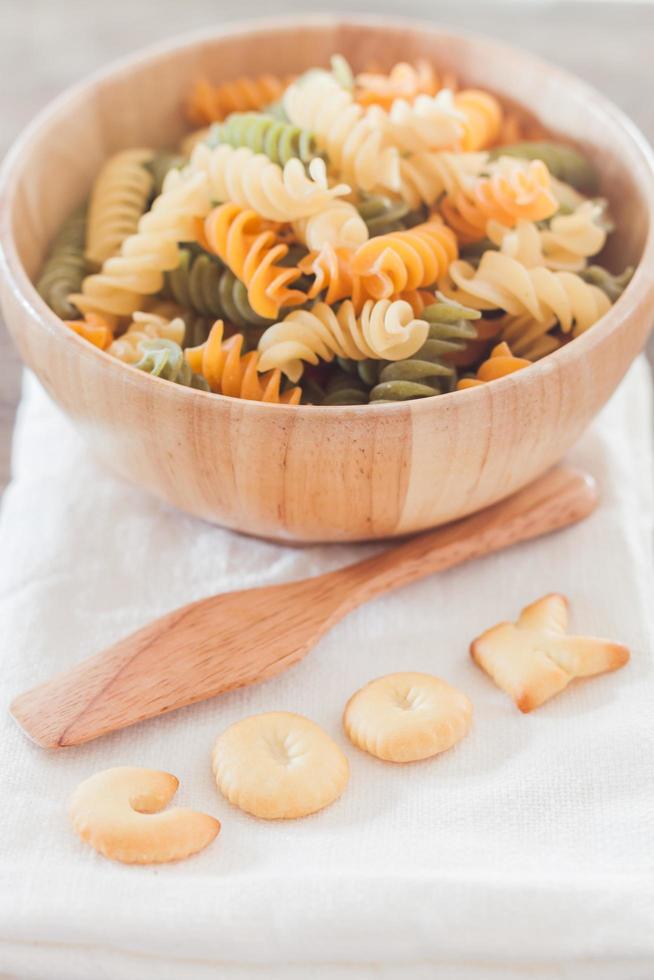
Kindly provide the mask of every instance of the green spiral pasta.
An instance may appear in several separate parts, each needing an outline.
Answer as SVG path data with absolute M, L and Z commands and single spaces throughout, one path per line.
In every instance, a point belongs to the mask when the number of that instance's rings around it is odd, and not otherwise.
M 372 387 L 369 396 L 369 402 L 385 402 L 409 400 L 431 396 L 453 390 L 457 379 L 456 368 L 445 359 L 449 355 L 462 351 L 468 342 L 477 338 L 477 332 L 472 321 L 479 319 L 480 313 L 452 302 L 441 301 L 426 307 L 419 316 L 430 324 L 428 339 L 420 350 L 410 358 L 395 362 L 372 361 L 361 361 L 357 366 L 359 377 Z
M 207 139 L 208 145 L 214 147 L 221 144 L 226 144 L 236 147 L 247 147 L 256 153 L 263 153 L 276 163 L 282 166 L 295 157 L 305 163 L 322 154 L 318 150 L 313 135 L 303 129 L 260 112 L 248 112 L 246 113 L 233 113 L 222 123 L 214 124 Z
M 490 154 L 492 160 L 504 156 L 512 156 L 532 160 L 537 159 L 542 161 L 554 177 L 589 195 L 597 194 L 599 187 L 598 177 L 590 162 L 577 150 L 566 145 L 548 141 L 538 141 L 530 142 L 526 141 L 505 146 L 495 147 Z
M 86 205 L 79 208 L 70 215 L 56 237 L 37 283 L 37 291 L 58 316 L 64 319 L 75 319 L 79 317 L 79 313 L 75 306 L 68 300 L 68 296 L 79 291 L 87 269 L 84 252 L 86 229 Z
M 142 353 L 141 359 L 134 364 L 136 368 L 155 376 L 186 386 L 208 391 L 209 387 L 205 379 L 200 375 L 194 374 L 186 360 L 182 349 L 179 344 L 164 338 L 159 338 L 148 340 L 142 340 L 139 346 Z
M 261 109 L 261 112 L 279 122 L 290 123 L 289 118 L 284 108 L 282 101 L 276 101 Z
M 242 329 L 249 327 L 265 328 L 271 322 L 255 313 L 250 304 L 246 287 L 218 258 L 192 246 L 185 246 L 180 249 L 180 264 L 176 269 L 166 273 L 164 295 L 186 309 L 192 311 L 201 317 L 222 318 Z
M 600 288 L 609 298 L 613 304 L 619 298 L 633 276 L 634 270 L 634 266 L 629 266 L 620 274 L 614 274 L 602 266 L 596 265 L 592 265 L 579 272 L 580 277 L 586 281 Z
M 152 175 L 153 181 L 152 197 L 155 198 L 161 194 L 165 177 L 171 169 L 179 168 L 187 162 L 185 157 L 172 151 L 163 149 L 157 152 L 149 162 L 145 165 Z
M 370 385 L 366 383 L 360 375 L 355 362 L 339 359 L 339 366 L 331 368 L 327 381 L 324 386 L 318 384 L 315 380 L 308 378 L 302 380 L 302 403 L 318 405 L 351 405 L 368 404 Z
M 396 200 L 381 194 L 362 195 L 361 201 L 356 205 L 357 209 L 367 226 L 370 237 L 387 234 L 408 229 L 425 220 L 425 211 L 412 211 L 404 201 Z

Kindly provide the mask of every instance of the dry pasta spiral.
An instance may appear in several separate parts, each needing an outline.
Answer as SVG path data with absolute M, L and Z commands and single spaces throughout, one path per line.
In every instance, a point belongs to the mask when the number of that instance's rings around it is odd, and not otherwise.
M 307 218 L 300 219 L 292 223 L 293 231 L 299 241 L 313 251 L 321 250 L 325 245 L 354 248 L 366 241 L 369 236 L 368 226 L 357 208 L 350 202 L 335 198 L 324 210 Z
M 132 321 L 123 335 L 114 340 L 108 348 L 108 352 L 113 356 L 127 363 L 135 364 L 141 358 L 140 345 L 144 340 L 163 339 L 170 340 L 181 346 L 184 340 L 185 328 L 184 321 L 180 318 L 168 319 L 155 313 L 138 311 L 133 314 Z
M 209 387 L 204 378 L 200 375 L 193 372 L 185 358 L 181 346 L 175 341 L 164 338 L 143 339 L 139 344 L 140 358 L 134 363 L 134 367 L 157 377 L 185 386 L 207 391 Z
M 538 159 L 545 163 L 552 176 L 589 195 L 595 195 L 598 190 L 598 179 L 595 170 L 583 154 L 571 147 L 558 143 L 545 140 L 529 140 L 496 147 L 491 151 L 491 159 L 497 159 L 503 156 L 510 156 L 530 160 Z
M 298 404 L 302 391 L 297 387 L 281 393 L 281 372 L 277 369 L 261 375 L 258 370 L 259 356 L 255 350 L 242 356 L 243 336 L 238 334 L 223 342 L 224 326 L 219 319 L 213 326 L 206 342 L 198 347 L 186 349 L 185 355 L 190 368 L 205 379 L 211 391 L 236 398 L 273 403 Z
M 198 127 L 222 120 L 232 112 L 242 112 L 259 109 L 279 99 L 290 79 L 284 80 L 269 74 L 265 74 L 254 78 L 240 78 L 216 86 L 205 80 L 198 80 L 186 104 L 186 114 L 190 123 Z
M 313 132 L 321 149 L 326 152 L 332 169 L 342 180 L 365 191 L 370 191 L 379 186 L 391 189 L 399 188 L 399 155 L 396 148 L 386 145 L 384 134 L 369 121 L 366 110 L 355 102 L 352 93 L 344 89 L 329 72 L 314 71 L 309 73 L 289 86 L 284 95 L 283 105 L 292 124 Z
M 487 156 L 486 152 L 468 153 L 431 152 L 427 151 L 409 155 L 403 158 L 400 165 L 401 179 L 400 194 L 411 208 L 417 208 L 420 204 L 433 205 L 443 193 L 452 194 L 473 186 L 487 164 Z
M 88 314 L 83 320 L 69 321 L 64 321 L 69 328 L 89 342 L 100 349 L 105 350 L 111 345 L 114 336 L 113 331 L 113 324 L 106 319 L 96 314 Z
M 458 92 L 454 98 L 454 104 L 457 110 L 462 114 L 464 122 L 464 132 L 461 148 L 467 152 L 474 152 L 487 149 L 495 143 L 500 135 L 503 115 L 499 102 L 490 94 L 480 90 L 470 89 Z
M 434 150 L 453 150 L 459 146 L 464 136 L 465 128 L 465 116 L 456 109 L 453 94 L 448 90 L 444 89 L 435 96 L 420 95 L 411 103 L 401 99 L 394 102 L 388 112 L 374 106 L 369 110 L 366 119 L 386 135 L 388 144 L 396 147 L 403 154 Z
M 296 158 L 305 163 L 319 155 L 314 136 L 306 130 L 257 112 L 232 113 L 222 124 L 216 124 L 212 128 L 207 141 L 210 146 L 228 144 L 234 147 L 247 147 L 256 153 L 262 153 L 274 162 L 283 166 L 288 160 Z
M 585 267 L 587 258 L 598 253 L 605 245 L 607 234 L 606 226 L 602 222 L 604 205 L 595 201 L 586 201 L 571 214 L 554 215 L 546 227 L 540 228 L 532 222 L 520 220 L 513 230 L 493 221 L 488 223 L 487 232 L 489 239 L 500 248 L 503 253 L 509 255 L 528 267 L 544 266 L 556 270 L 580 271 Z
M 447 74 L 439 77 L 430 63 L 424 59 L 419 59 L 414 65 L 403 62 L 395 64 L 388 74 L 373 72 L 366 72 L 358 74 L 355 79 L 355 93 L 356 101 L 363 106 L 377 105 L 388 110 L 396 99 L 402 99 L 411 102 L 420 94 L 434 96 L 443 88 L 456 89 L 456 81 L 453 75 Z
M 77 316 L 79 311 L 68 297 L 79 290 L 87 270 L 84 249 L 86 225 L 86 208 L 82 207 L 75 210 L 66 220 L 56 237 L 43 267 L 36 285 L 37 290 L 41 296 L 57 315 L 64 319 L 71 319 Z
M 224 144 L 213 149 L 202 143 L 196 146 L 191 157 L 189 172 L 207 175 L 212 199 L 222 202 L 230 201 L 255 211 L 264 218 L 275 221 L 293 221 L 315 215 L 330 205 L 333 200 L 349 192 L 350 188 L 342 184 L 328 187 L 325 164 L 322 159 L 315 158 L 310 162 L 307 173 L 299 159 L 291 159 L 282 168 L 263 154 L 256 154 L 246 147 L 234 148 Z
M 140 219 L 137 233 L 124 240 L 119 254 L 106 260 L 100 273 L 88 277 L 83 281 L 81 294 L 74 294 L 70 298 L 81 312 L 109 313 L 121 316 L 129 315 L 142 306 L 144 297 L 159 292 L 164 284 L 164 273 L 179 264 L 179 242 L 195 241 L 197 234 L 197 219 L 206 215 L 210 208 L 209 190 L 206 175 L 201 173 L 184 173 L 173 170 L 166 177 L 163 193 L 154 202 L 151 209 Z
M 576 336 L 592 326 L 611 306 L 610 300 L 600 288 L 585 282 L 578 274 L 562 271 L 553 271 L 540 267 L 528 269 L 511 257 L 495 251 L 486 251 L 477 268 L 462 260 L 452 263 L 447 277 L 439 286 L 445 294 L 470 307 L 482 310 L 499 309 L 514 315 L 528 314 L 538 321 L 552 322 L 552 318 L 558 322 L 562 331 Z
M 283 321 L 268 328 L 259 341 L 260 371 L 279 367 L 294 383 L 302 376 L 304 361 L 316 365 L 320 359 L 329 362 L 336 356 L 356 360 L 375 357 L 393 361 L 408 357 L 421 347 L 427 337 L 429 327 L 426 321 L 415 318 L 410 304 L 404 301 L 366 301 L 359 317 L 350 301 L 344 301 L 337 312 L 325 303 L 319 302 L 309 310 L 290 312 Z
M 455 260 L 458 254 L 456 236 L 437 218 L 408 230 L 373 238 L 358 249 L 354 255 L 352 264 L 353 272 L 363 278 L 367 294 L 374 298 L 385 298 L 407 290 L 414 290 L 434 284 L 445 273 L 451 262 Z
M 556 326 L 556 318 L 552 316 L 543 320 L 536 320 L 528 313 L 515 316 L 507 315 L 494 321 L 499 331 L 498 337 L 504 342 L 508 344 L 515 355 L 535 361 L 551 353 L 562 345 L 562 340 L 549 332 Z
M 461 390 L 482 385 L 488 382 L 508 375 L 529 366 L 532 362 L 527 359 L 514 356 L 507 343 L 500 343 L 493 350 L 489 358 L 481 364 L 477 372 L 476 377 L 459 379 L 456 389 Z
M 108 258 L 118 252 L 123 241 L 136 232 L 139 220 L 146 209 L 154 184 L 153 176 L 148 167 L 155 155 L 153 150 L 137 148 L 122 151 L 109 158 L 100 171 L 94 183 L 89 203 L 86 240 L 86 260 L 97 268 Z
M 306 301 L 305 293 L 288 287 L 302 274 L 297 267 L 285 268 L 279 264 L 288 252 L 288 246 L 279 239 L 276 227 L 265 221 L 255 212 L 233 203 L 226 203 L 215 208 L 205 220 L 204 229 L 207 244 L 229 267 L 236 276 L 248 287 L 248 298 L 253 310 L 262 317 L 273 318 L 278 315 L 280 308 L 300 305 Z
M 456 233 L 461 242 L 473 242 L 484 238 L 489 220 L 512 228 L 520 219 L 535 221 L 550 217 L 558 210 L 558 202 L 551 188 L 549 171 L 541 161 L 533 161 L 527 165 L 504 158 L 498 162 L 492 176 L 480 178 L 470 187 L 446 196 L 439 208 L 446 222 Z

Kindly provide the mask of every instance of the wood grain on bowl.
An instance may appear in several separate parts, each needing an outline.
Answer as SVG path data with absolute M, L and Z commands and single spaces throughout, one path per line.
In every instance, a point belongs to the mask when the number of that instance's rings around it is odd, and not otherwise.
M 5 164 L 1 188 L 2 301 L 8 323 L 22 356 L 86 437 L 91 451 L 114 470 L 186 511 L 239 530 L 285 540 L 356 540 L 400 535 L 458 518 L 493 503 L 534 479 L 565 453 L 613 391 L 648 336 L 654 312 L 654 283 L 647 270 L 654 260 L 654 237 L 649 227 L 654 208 L 654 167 L 647 143 L 610 103 L 583 83 L 528 54 L 490 42 L 402 22 L 309 18 L 305 21 L 233 29 L 146 52 L 63 96 L 28 131 Z M 513 102 L 517 97 L 551 130 L 580 144 L 596 162 L 619 225 L 607 261 L 641 263 L 630 286 L 609 313 L 586 334 L 530 368 L 481 388 L 409 403 L 352 407 L 293 407 L 244 402 L 171 385 L 116 362 L 66 330 L 37 295 L 27 277 L 35 275 L 60 221 L 84 196 L 103 159 L 113 150 L 134 144 L 173 144 L 184 131 L 181 100 L 198 75 L 216 82 L 243 74 L 247 67 L 284 74 L 324 63 L 338 50 L 356 66 L 427 57 L 446 70 L 455 70 L 467 85 L 482 85 Z

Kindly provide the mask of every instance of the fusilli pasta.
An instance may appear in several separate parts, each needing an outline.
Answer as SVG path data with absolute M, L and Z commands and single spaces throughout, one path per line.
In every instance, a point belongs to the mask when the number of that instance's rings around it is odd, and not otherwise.
M 127 363 L 135 364 L 141 357 L 140 347 L 141 343 L 147 340 L 158 340 L 163 339 L 170 340 L 181 346 L 184 340 L 185 328 L 184 321 L 178 317 L 170 320 L 156 313 L 137 311 L 126 331 L 109 346 L 108 351 L 111 355 Z
M 192 371 L 184 356 L 184 352 L 179 344 L 172 340 L 161 338 L 142 340 L 139 344 L 140 358 L 134 363 L 134 367 L 157 377 L 185 386 L 208 391 L 209 387 L 202 375 L 197 374 Z
M 61 319 L 71 319 L 77 316 L 79 311 L 69 297 L 79 289 L 87 271 L 84 250 L 86 227 L 86 208 L 84 206 L 74 211 L 68 218 L 55 238 L 36 285 L 37 290 L 41 296 Z
M 276 163 L 282 166 L 291 159 L 297 158 L 305 163 L 320 155 L 313 134 L 289 123 L 277 120 L 263 113 L 251 112 L 247 113 L 233 113 L 222 123 L 213 125 L 207 140 L 209 146 L 214 147 L 224 143 L 236 148 L 246 146 L 254 152 L 263 154 Z
M 453 229 L 461 242 L 473 242 L 485 237 L 489 221 L 494 221 L 511 228 L 521 219 L 537 221 L 550 217 L 558 210 L 558 202 L 550 187 L 550 175 L 542 161 L 533 161 L 526 165 L 503 157 L 495 166 L 495 171 L 488 177 L 483 177 L 467 188 L 446 196 L 440 206 L 440 211 L 449 227 Z
M 548 270 L 542 267 L 528 269 L 509 256 L 489 250 L 483 255 L 477 268 L 462 260 L 451 264 L 447 278 L 439 285 L 445 294 L 470 307 L 482 310 L 500 309 L 513 315 L 528 314 L 538 321 L 558 322 L 562 331 L 576 337 L 595 323 L 610 307 L 610 301 L 604 292 L 596 286 L 587 283 L 575 273 Z
M 306 301 L 305 293 L 288 287 L 301 275 L 298 267 L 284 268 L 280 263 L 288 253 L 288 246 L 279 239 L 278 228 L 263 220 L 255 211 L 242 208 L 238 204 L 228 203 L 219 206 L 212 211 L 205 221 L 204 229 L 207 246 L 224 261 L 233 272 L 247 287 L 249 303 L 257 314 L 263 317 L 274 318 L 282 307 L 290 307 L 300 305 Z
M 185 350 L 187 362 L 193 371 L 202 375 L 211 391 L 232 397 L 265 402 L 296 404 L 300 401 L 301 392 L 300 388 L 292 388 L 284 392 L 280 391 L 281 373 L 277 368 L 265 374 L 259 374 L 259 356 L 256 350 L 242 356 L 243 336 L 238 334 L 223 342 L 223 323 L 219 320 L 214 324 L 206 342 L 200 346 Z
M 379 105 L 385 109 L 389 109 L 397 98 L 411 102 L 420 94 L 434 96 L 443 88 L 453 90 L 457 87 L 454 75 L 448 74 L 439 77 L 430 63 L 421 58 L 413 65 L 402 62 L 395 64 L 388 74 L 369 72 L 360 73 L 355 78 L 355 100 L 364 106 Z
M 558 143 L 546 141 L 525 141 L 496 147 L 491 152 L 491 159 L 509 156 L 530 160 L 541 160 L 553 176 L 580 191 L 592 195 L 598 193 L 598 179 L 595 170 L 583 154 L 571 147 Z
M 206 175 L 212 199 L 223 202 L 230 201 L 255 211 L 262 217 L 274 221 L 293 221 L 317 214 L 330 205 L 334 199 L 349 193 L 350 188 L 343 184 L 328 187 L 325 164 L 319 157 L 310 161 L 307 173 L 299 159 L 291 159 L 282 168 L 263 154 L 256 154 L 246 147 L 236 149 L 224 144 L 213 149 L 201 143 L 193 151 L 189 168 L 190 173 Z
M 464 378 L 460 379 L 457 384 L 457 389 L 461 390 L 477 386 L 508 375 L 522 369 L 530 366 L 531 362 L 527 359 L 514 356 L 506 343 L 500 343 L 493 350 L 489 358 L 479 366 L 476 377 Z
M 290 79 L 285 80 L 267 74 L 252 78 L 241 78 L 215 86 L 205 80 L 198 80 L 186 104 L 186 115 L 192 125 L 201 126 L 220 121 L 233 112 L 242 112 L 259 109 L 280 98 Z
M 106 350 L 113 341 L 113 327 L 111 323 L 102 317 L 95 314 L 88 314 L 85 319 L 73 321 L 64 321 L 69 328 L 89 342 L 102 350 Z
M 429 327 L 426 321 L 415 318 L 410 304 L 404 301 L 366 301 L 359 317 L 350 301 L 345 301 L 336 312 L 325 303 L 318 302 L 310 310 L 290 312 L 283 321 L 268 328 L 263 334 L 259 343 L 260 360 L 259 371 L 279 367 L 294 383 L 302 376 L 303 361 L 316 365 L 320 359 L 329 363 L 335 356 L 358 360 L 366 358 L 381 358 L 393 361 L 408 357 L 421 347 L 427 337 Z
M 86 259 L 91 266 L 100 267 L 105 260 L 118 252 L 123 241 L 136 232 L 139 220 L 146 209 L 154 184 L 152 173 L 148 166 L 154 158 L 154 151 L 149 149 L 128 149 L 113 155 L 104 165 L 94 183 L 89 203 L 86 239 Z
M 369 121 L 366 110 L 355 102 L 352 93 L 344 89 L 329 72 L 310 72 L 289 86 L 284 95 L 283 102 L 286 113 L 293 124 L 314 133 L 319 146 L 325 151 L 335 174 L 352 186 L 368 192 L 381 186 L 396 191 L 399 187 L 399 156 L 397 148 L 385 145 L 385 135 Z
M 487 226 L 488 237 L 505 254 L 509 255 L 527 267 L 541 266 L 556 270 L 580 271 L 585 267 L 587 258 L 601 251 L 606 241 L 607 233 L 606 226 L 603 222 L 604 202 L 586 201 L 571 214 L 558 214 L 552 217 L 545 227 L 539 227 L 532 222 L 520 220 L 512 230 L 492 220 Z

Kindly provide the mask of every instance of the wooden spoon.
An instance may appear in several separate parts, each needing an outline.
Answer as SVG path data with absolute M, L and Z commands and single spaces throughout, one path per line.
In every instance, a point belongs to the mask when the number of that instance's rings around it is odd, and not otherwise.
M 559 467 L 509 498 L 471 516 L 413 538 L 374 557 L 310 579 L 207 597 L 171 612 L 58 677 L 17 697 L 10 708 L 13 716 L 33 740 L 48 749 L 76 745 L 165 712 L 274 676 L 299 661 L 328 629 L 357 606 L 388 591 L 444 569 L 577 522 L 592 512 L 598 499 L 593 479 L 568 467 Z

